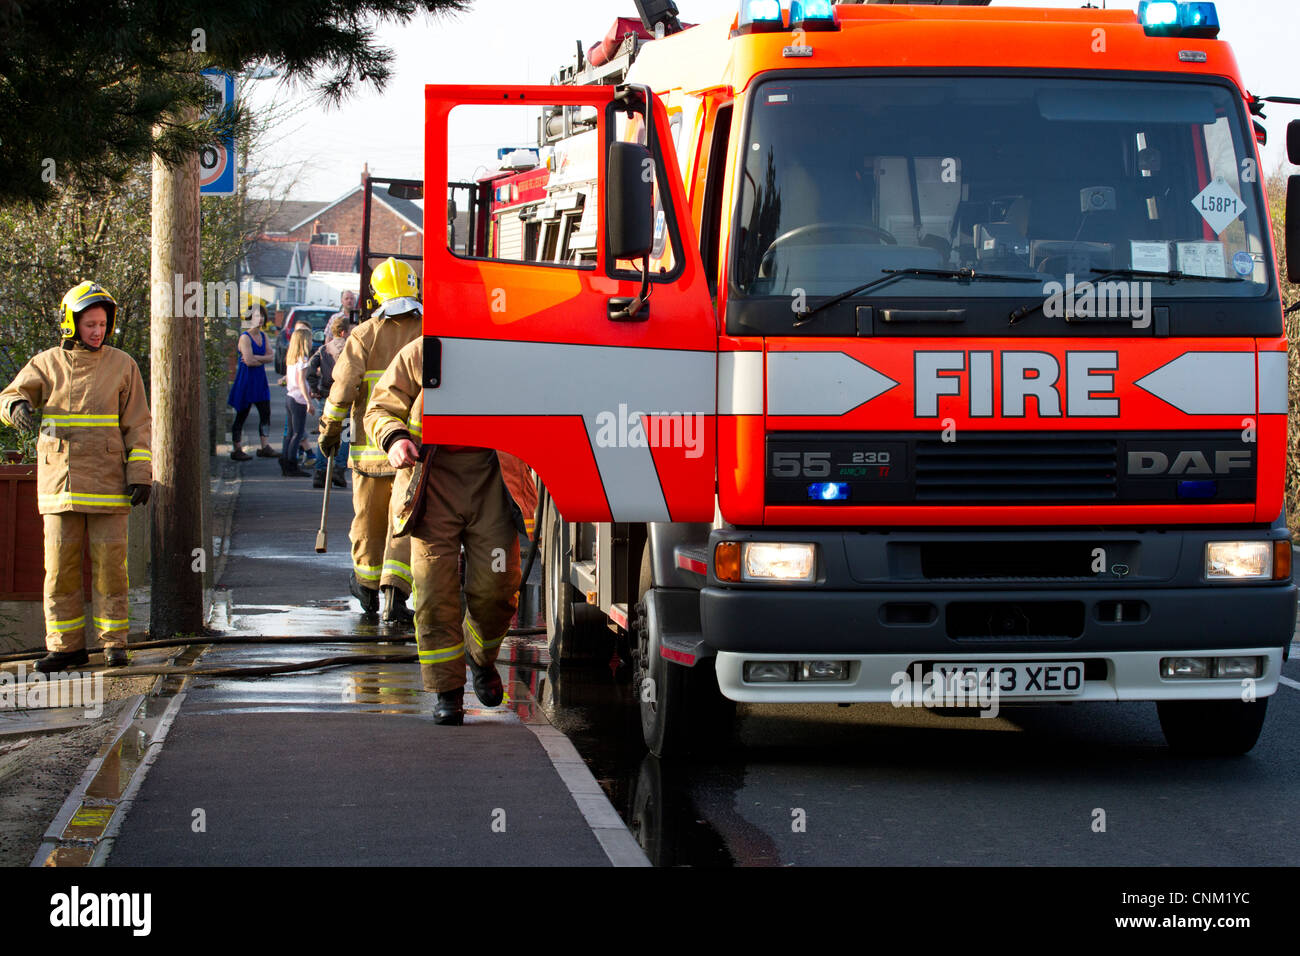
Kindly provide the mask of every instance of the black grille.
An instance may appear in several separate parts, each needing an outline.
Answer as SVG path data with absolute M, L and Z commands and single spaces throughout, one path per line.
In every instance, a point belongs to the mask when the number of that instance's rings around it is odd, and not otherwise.
M 1078 502 L 1118 500 L 1119 441 L 1095 436 L 1008 439 L 981 437 L 968 432 L 947 443 L 937 439 L 920 439 L 915 444 L 915 501 L 920 502 Z

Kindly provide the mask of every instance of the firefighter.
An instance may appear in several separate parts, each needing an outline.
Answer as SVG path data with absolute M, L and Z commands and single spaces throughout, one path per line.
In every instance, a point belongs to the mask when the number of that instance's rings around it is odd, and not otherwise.
M 113 333 L 116 309 L 115 299 L 96 282 L 83 281 L 71 289 L 61 302 L 61 345 L 34 356 L 0 395 L 0 419 L 25 432 L 40 428 L 36 444 L 39 512 L 43 515 L 45 556 L 44 609 L 48 655 L 35 663 L 38 671 L 51 672 L 89 663 L 85 640 L 82 553 L 87 538 L 92 566 L 92 626 L 101 641 L 107 666 L 125 666 L 128 627 L 127 529 L 129 508 L 148 503 L 152 486 L 151 417 L 141 373 L 131 356 L 105 343 Z
M 319 423 L 319 447 L 327 459 L 340 448 L 343 418 L 351 414 L 352 434 L 349 461 L 353 474 L 353 518 L 350 534 L 354 570 L 350 579 L 350 589 L 366 614 L 378 614 L 381 588 L 385 597 L 384 622 L 408 624 L 414 617 L 405 602 L 412 583 L 408 537 L 393 537 L 389 513 L 395 470 L 382 449 L 368 442 L 363 419 L 371 389 L 401 348 L 421 334 L 418 280 L 410 264 L 389 257 L 374 270 L 369 283 L 377 306 L 370 321 L 362 323 L 350 334 L 334 370 L 333 384 Z
M 409 530 L 414 581 L 415 625 L 423 685 L 435 693 L 434 720 L 441 724 L 462 725 L 466 660 L 472 673 L 475 693 L 485 706 L 497 706 L 504 698 L 503 684 L 494 664 L 516 608 L 521 577 L 518 533 L 524 528 L 521 514 L 505 485 L 496 451 L 466 446 L 425 446 L 421 462 L 422 388 L 422 338 L 405 346 L 377 384 L 365 415 L 369 432 L 394 468 L 412 472 L 410 493 L 400 497 L 396 511 L 400 530 Z M 462 616 L 458 561 L 463 545 L 465 556 L 465 611 Z

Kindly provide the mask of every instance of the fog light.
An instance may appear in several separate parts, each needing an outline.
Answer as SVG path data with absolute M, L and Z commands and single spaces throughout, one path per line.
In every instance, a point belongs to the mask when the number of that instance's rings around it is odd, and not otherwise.
M 1272 577 L 1272 543 L 1267 541 L 1240 541 L 1236 542 L 1208 542 L 1206 546 L 1205 571 L 1207 578 L 1217 580 L 1268 579 Z
M 1211 676 L 1211 658 L 1174 657 L 1162 659 L 1160 667 L 1161 676 L 1167 678 L 1185 678 L 1190 679 L 1207 678 Z
M 818 660 L 820 661 L 800 661 L 800 680 L 816 680 L 839 681 L 848 679 L 849 661 Z
M 1227 678 L 1256 678 L 1262 675 L 1261 659 L 1257 657 L 1224 657 L 1216 659 L 1216 676 Z
M 815 572 L 814 544 L 777 542 L 772 543 L 746 542 L 743 546 L 741 568 L 744 580 L 812 581 Z
M 749 661 L 744 664 L 743 673 L 745 682 L 793 682 L 795 678 L 795 662 L 789 661 Z

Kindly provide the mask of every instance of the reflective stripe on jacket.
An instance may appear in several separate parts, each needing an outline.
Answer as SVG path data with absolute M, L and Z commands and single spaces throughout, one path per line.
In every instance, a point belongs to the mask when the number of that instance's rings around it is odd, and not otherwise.
M 386 454 L 369 439 L 364 420 L 366 407 L 375 385 L 401 349 L 410 342 L 421 338 L 421 320 L 418 314 L 410 313 L 399 317 L 373 318 L 361 324 L 349 335 L 333 371 L 333 383 L 323 413 L 324 418 L 340 421 L 350 415 L 352 422 L 352 443 L 348 455 L 352 469 L 371 476 L 394 475 L 396 471 L 388 462 Z
M 54 347 L 33 357 L 0 395 L 0 418 L 12 425 L 13 404 L 25 400 L 42 415 L 37 443 L 38 510 L 44 515 L 62 512 L 110 512 L 130 509 L 129 484 L 152 484 L 151 419 L 148 400 L 138 366 L 128 354 L 105 344 L 97 352 L 78 345 L 68 349 Z

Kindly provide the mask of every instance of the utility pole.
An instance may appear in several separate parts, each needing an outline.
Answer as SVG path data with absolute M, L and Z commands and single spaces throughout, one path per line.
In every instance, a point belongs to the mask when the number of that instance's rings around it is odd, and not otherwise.
M 151 500 L 151 584 L 150 635 L 154 640 L 202 630 L 204 582 L 208 548 L 203 536 L 203 490 L 207 479 L 206 456 L 201 455 L 201 439 L 206 430 L 201 414 L 202 365 L 200 355 L 201 319 L 184 316 L 185 283 L 200 280 L 199 159 L 197 153 L 171 168 L 155 156 L 152 161 L 151 304 L 151 378 L 154 490 Z

